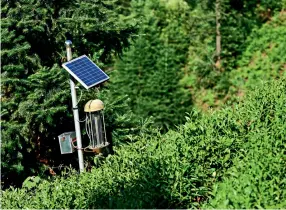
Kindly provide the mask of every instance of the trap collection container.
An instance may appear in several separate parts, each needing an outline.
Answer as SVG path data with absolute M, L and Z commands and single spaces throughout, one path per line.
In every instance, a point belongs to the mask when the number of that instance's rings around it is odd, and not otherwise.
M 96 151 L 109 145 L 107 141 L 105 128 L 104 115 L 103 108 L 104 110 L 104 105 L 102 101 L 98 99 L 94 100 L 91 100 L 87 102 L 84 108 L 84 110 L 86 113 L 86 131 L 90 141 L 89 149 Z

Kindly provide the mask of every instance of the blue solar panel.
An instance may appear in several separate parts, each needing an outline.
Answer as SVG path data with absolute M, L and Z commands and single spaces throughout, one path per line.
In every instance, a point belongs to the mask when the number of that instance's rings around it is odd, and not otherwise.
M 108 75 L 107 75 L 94 63 L 85 55 L 84 55 L 63 64 L 62 65 L 69 73 L 87 89 L 91 87 L 101 83 L 109 79 Z

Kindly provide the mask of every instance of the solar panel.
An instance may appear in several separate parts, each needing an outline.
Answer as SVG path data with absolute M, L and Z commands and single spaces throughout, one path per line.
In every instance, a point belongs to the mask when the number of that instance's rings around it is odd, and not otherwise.
M 84 55 L 77 58 L 63 64 L 62 65 L 71 75 L 87 89 L 103 82 L 109 79 L 108 75 L 107 75 L 93 62 L 85 55 Z

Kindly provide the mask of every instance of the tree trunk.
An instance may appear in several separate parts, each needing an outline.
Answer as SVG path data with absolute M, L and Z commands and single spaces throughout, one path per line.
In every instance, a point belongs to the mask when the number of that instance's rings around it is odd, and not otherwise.
M 215 64 L 217 68 L 220 68 L 221 64 L 221 38 L 220 27 L 221 9 L 221 0 L 216 0 L 215 6 L 216 18 L 216 64 Z

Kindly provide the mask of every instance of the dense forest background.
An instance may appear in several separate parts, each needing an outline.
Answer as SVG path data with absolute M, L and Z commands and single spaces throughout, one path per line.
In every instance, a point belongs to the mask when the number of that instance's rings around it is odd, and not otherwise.
M 254 0 L 94 0 L 79 1 L 31 0 L 9 1 L 1 0 L 1 171 L 2 205 L 7 208 L 209 208 L 277 208 L 286 206 L 286 181 L 285 177 L 286 151 L 286 88 L 285 84 L 286 54 L 286 1 Z M 80 116 L 84 117 L 83 106 L 89 100 L 99 98 L 104 102 L 108 140 L 113 142 L 112 154 L 101 158 L 93 154 L 84 154 L 86 173 L 78 174 L 77 153 L 61 155 L 57 135 L 74 130 L 68 73 L 60 66 L 66 61 L 65 39 L 70 39 L 73 44 L 73 57 L 86 54 L 110 76 L 110 81 L 88 91 L 78 84 L 81 98 L 79 102 Z M 83 144 L 88 145 L 88 137 L 83 134 Z

